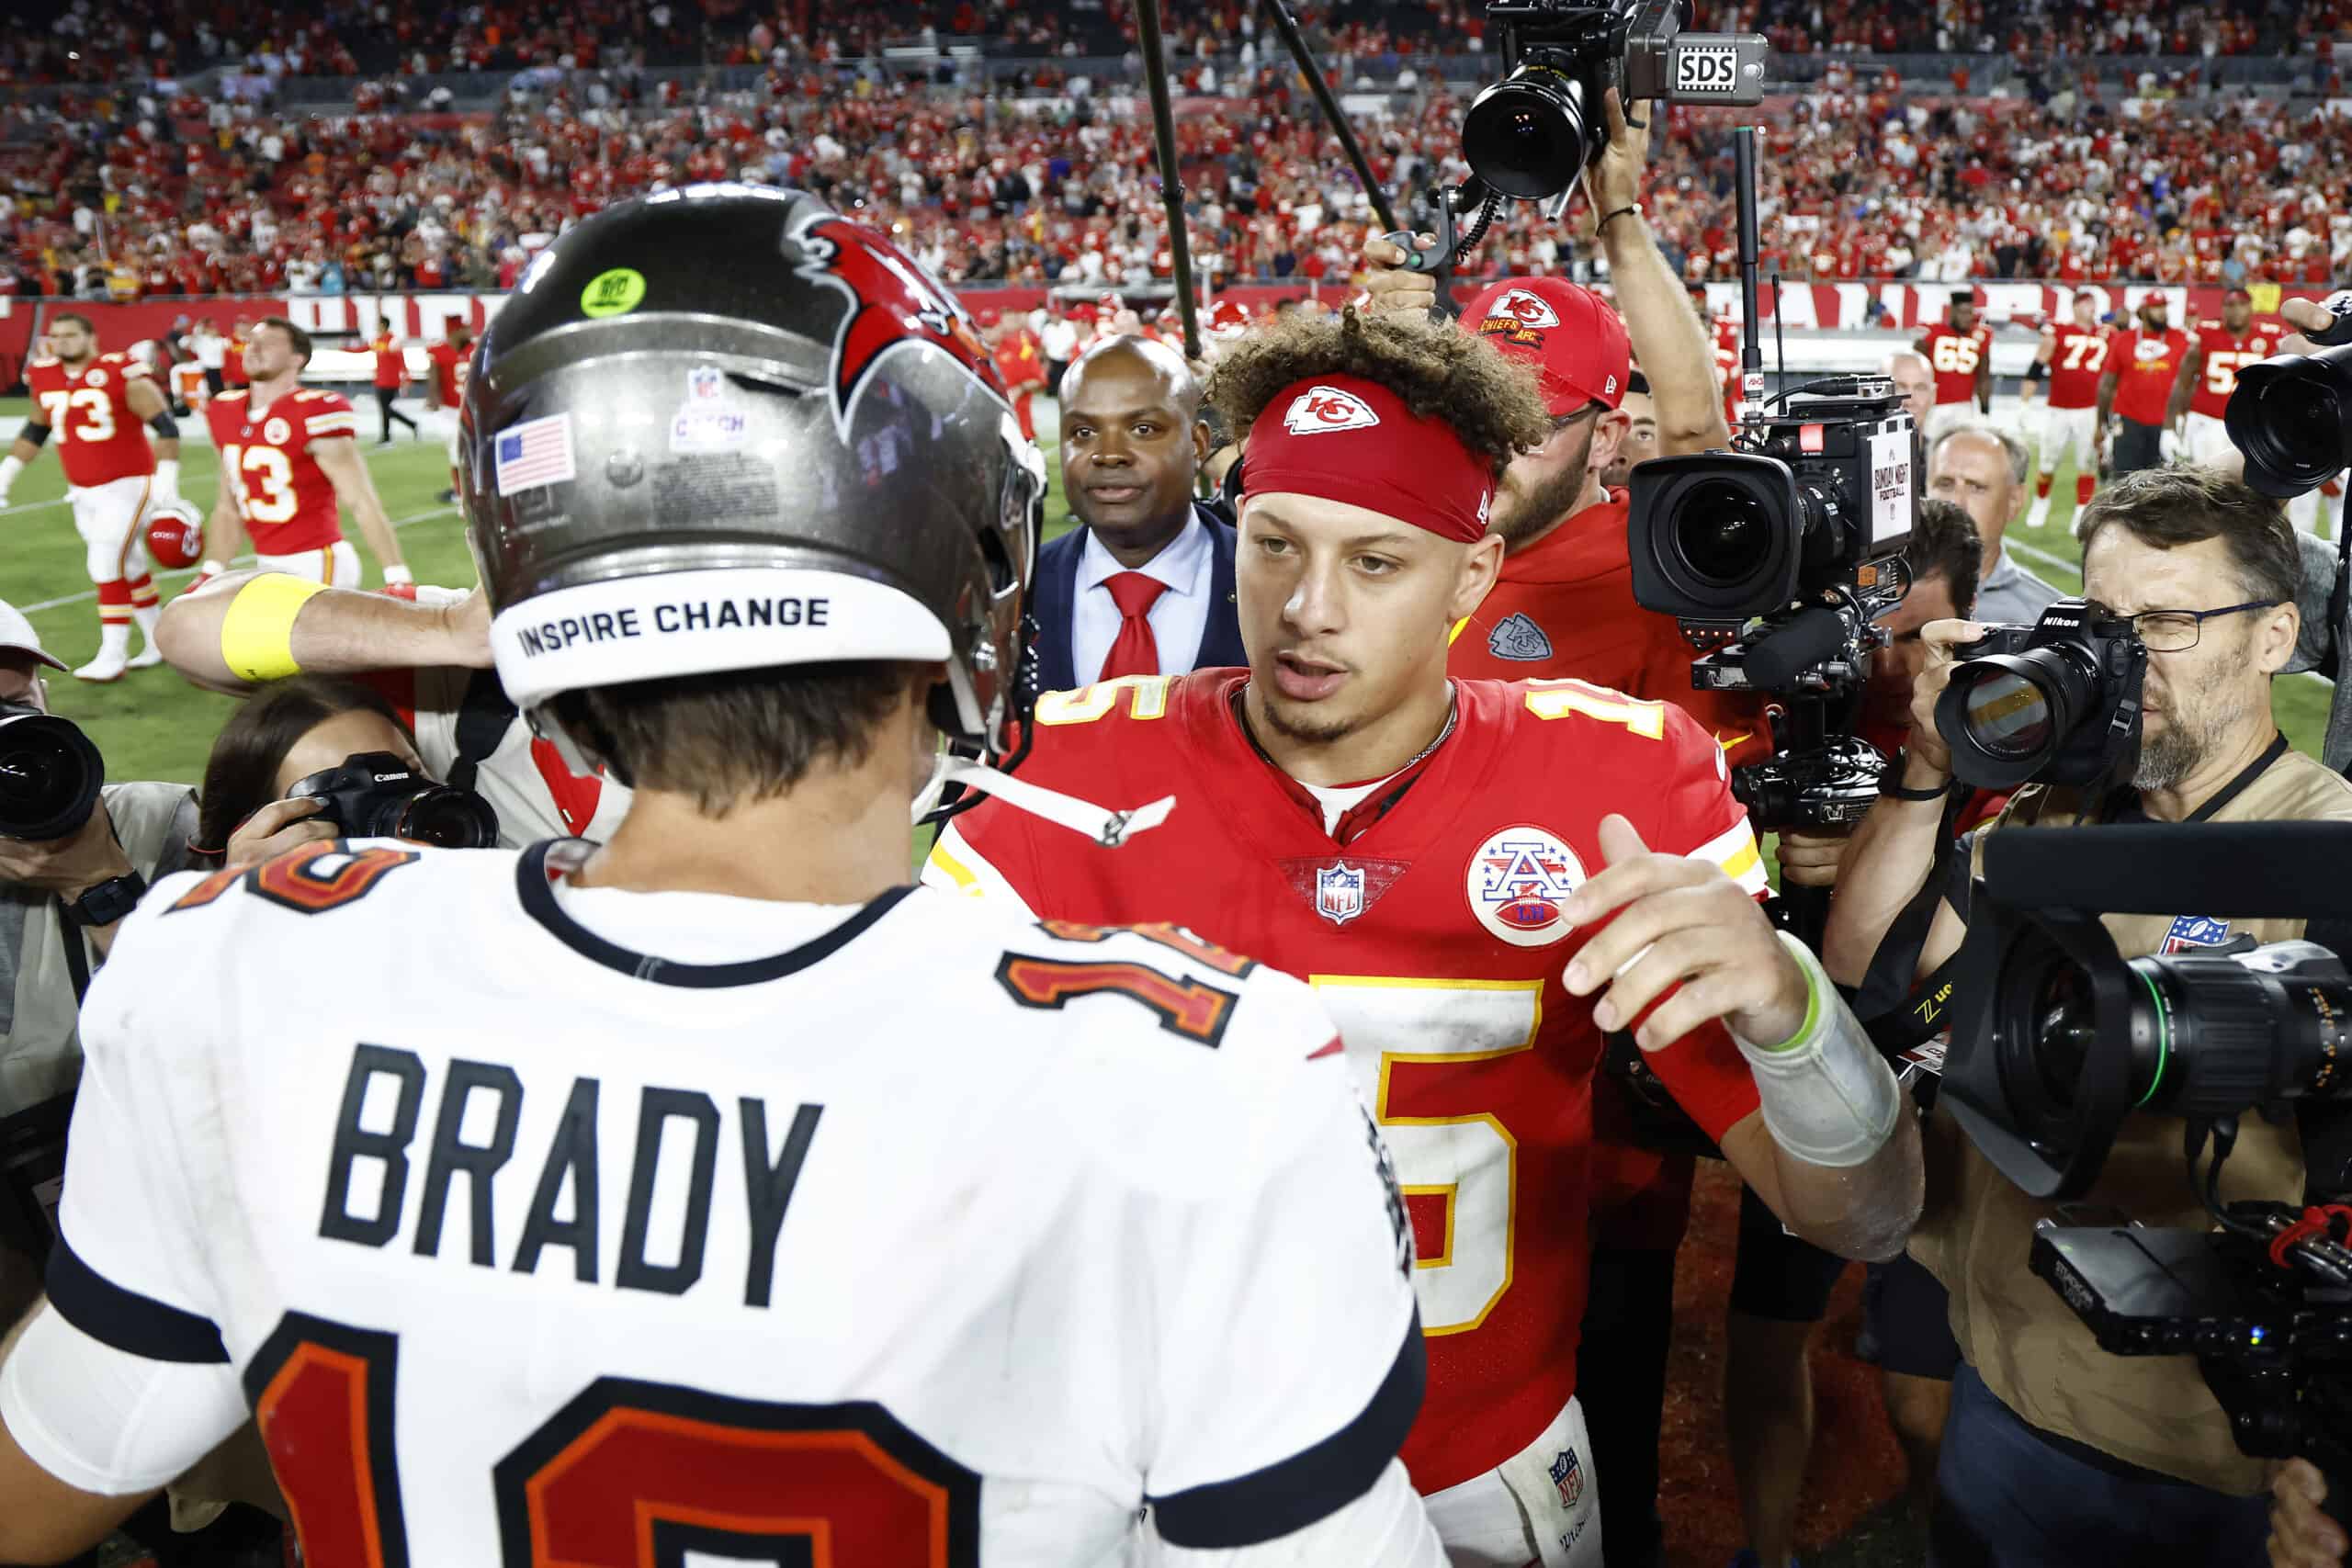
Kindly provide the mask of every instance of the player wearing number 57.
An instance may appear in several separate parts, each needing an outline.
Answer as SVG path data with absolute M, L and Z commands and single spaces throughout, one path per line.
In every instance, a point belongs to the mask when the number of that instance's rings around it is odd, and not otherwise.
M 948 825 L 924 880 L 1057 921 L 1170 921 L 1312 979 L 1392 1154 L 1411 1224 L 1430 1390 L 1403 1456 L 1455 1565 L 1599 1562 L 1598 1493 L 1574 1382 L 1587 1269 L 1584 1186 L 1592 1085 L 1604 1030 L 1632 1028 L 1660 1077 L 1792 1229 L 1848 1256 L 1894 1256 L 1920 1201 L 1917 1137 L 1890 1077 L 1807 953 L 1777 938 L 1753 896 L 1765 877 L 1715 741 L 1678 708 L 1576 682 L 1448 680 L 1447 635 L 1494 583 L 1503 543 L 1486 529 L 1497 477 L 1512 454 L 1545 440 L 1550 425 L 1532 376 L 1477 337 L 1404 318 L 1362 319 L 1295 322 L 1242 342 L 1213 373 L 1208 396 L 1250 442 L 1236 572 L 1247 669 L 1124 679 L 1044 699 L 1023 779 L 1126 807 L 1175 794 L 1166 823 L 1114 852 L 990 802 Z

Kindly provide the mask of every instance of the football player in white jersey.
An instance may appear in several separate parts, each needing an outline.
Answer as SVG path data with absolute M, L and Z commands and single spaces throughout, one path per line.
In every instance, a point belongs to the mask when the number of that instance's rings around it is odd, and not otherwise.
M 444 852 L 384 840 L 314 843 L 248 870 L 167 879 L 126 923 L 85 1011 L 87 1055 L 47 1295 L 0 1366 L 0 1560 L 54 1562 L 80 1551 L 253 1416 L 313 1568 L 735 1561 L 903 1564 L 1441 1565 L 1442 1556 L 1395 1453 L 1418 1407 L 1424 1367 L 1402 1201 L 1322 1008 L 1305 986 L 1177 931 L 1029 924 L 909 884 L 909 813 L 977 783 L 1112 841 L 1153 821 L 1025 788 L 985 766 L 1028 716 L 1020 629 L 1043 477 L 961 309 L 889 243 L 799 193 L 701 186 L 624 204 L 566 234 L 502 314 L 466 417 L 487 434 L 462 475 L 504 688 L 575 764 L 601 763 L 636 793 L 608 843 Z

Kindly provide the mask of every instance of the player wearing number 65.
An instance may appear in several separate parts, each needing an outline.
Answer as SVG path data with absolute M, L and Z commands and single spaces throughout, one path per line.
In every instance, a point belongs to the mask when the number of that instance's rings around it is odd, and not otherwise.
M 245 871 L 166 880 L 125 924 L 83 1016 L 86 1055 L 48 1296 L 0 1367 L 0 1562 L 56 1561 L 78 1551 L 254 1416 L 311 1568 L 818 1562 L 862 1567 L 1441 1568 L 1442 1549 L 1396 1457 L 1425 1381 L 1403 1206 L 1323 1007 L 1301 982 L 1178 931 L 1044 925 L 907 883 L 911 814 L 930 817 L 946 782 L 1001 790 L 1109 840 L 1150 824 L 1016 783 L 987 765 L 1032 718 L 1020 646 L 1045 477 L 964 310 L 888 242 L 797 192 L 700 185 L 620 205 L 558 239 L 506 307 L 466 392 L 461 479 L 504 691 L 576 768 L 597 764 L 635 792 L 610 841 L 447 852 L 384 840 L 316 843 Z
M 1026 781 L 1087 789 L 1115 805 L 1176 794 L 1168 824 L 1114 853 L 991 802 L 950 825 L 933 850 L 925 880 L 1064 919 L 1170 919 L 1309 978 L 1331 1013 L 1394 1158 L 1408 1211 L 1431 1381 L 1405 1461 L 1456 1565 L 1598 1564 L 1600 1497 L 1574 1383 L 1585 1290 L 1590 1097 L 1604 1030 L 1634 1026 L 1654 1068 L 1760 1195 L 1802 1235 L 1852 1257 L 1896 1253 L 1920 1200 L 1917 1137 L 1888 1073 L 1820 975 L 1817 962 L 1777 939 L 1754 897 L 1765 886 L 1758 849 L 1713 739 L 1679 710 L 1577 682 L 1448 680 L 1447 635 L 1493 584 L 1504 547 L 1485 526 L 1497 476 L 1514 451 L 1544 441 L 1550 428 L 1531 377 L 1481 340 L 1408 319 L 1347 316 L 1246 339 L 1217 366 L 1208 393 L 1248 440 L 1236 585 L 1249 668 L 1116 682 L 1041 699 Z

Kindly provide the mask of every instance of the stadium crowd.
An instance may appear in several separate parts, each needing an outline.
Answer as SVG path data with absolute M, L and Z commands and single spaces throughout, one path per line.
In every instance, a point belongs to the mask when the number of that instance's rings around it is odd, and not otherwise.
M 616 84 L 518 100 L 479 120 L 424 114 L 292 115 L 194 98 L 119 102 L 63 124 L 14 163 L 13 287 L 19 292 L 96 298 L 258 291 L 504 288 L 555 232 L 609 200 L 664 184 L 733 177 L 809 187 L 885 226 L 946 279 L 1123 288 L 1170 275 L 1148 127 L 1127 111 L 1066 99 L 1033 117 L 1000 99 L 837 82 L 805 67 L 773 73 L 764 91 L 686 101 Z M 2150 104 L 2133 118 L 1953 99 L 1917 101 L 1883 81 L 1824 89 L 1782 105 L 1768 118 L 1764 265 L 1793 279 L 2049 277 L 2068 281 L 2325 283 L 2352 254 L 2352 219 L 2324 197 L 2352 177 L 2352 120 L 2253 102 L 2213 112 Z M 1240 102 L 1179 124 L 1195 256 L 1211 278 L 1319 281 L 1342 274 L 1374 220 L 1340 149 L 1288 71 L 1262 65 L 1239 83 Z M 1678 109 L 1679 131 L 1661 147 L 1653 215 L 1669 258 L 1693 281 L 1730 272 L 1734 240 L 1728 152 L 1705 116 Z M 1461 98 L 1440 87 L 1412 111 L 1366 127 L 1374 173 L 1393 191 L 1453 175 Z M 1519 207 L 1470 265 L 1518 273 L 1574 269 L 1577 250 L 1531 208 Z

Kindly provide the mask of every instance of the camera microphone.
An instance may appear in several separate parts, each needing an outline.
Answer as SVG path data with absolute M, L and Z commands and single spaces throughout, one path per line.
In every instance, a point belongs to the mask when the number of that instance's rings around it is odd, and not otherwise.
M 2202 913 L 2223 919 L 2295 918 L 2352 920 L 2352 827 L 2339 822 L 2276 822 L 2123 825 L 1991 834 L 1984 843 L 1986 891 L 2002 903 L 2024 908 L 2064 908 L 2142 914 Z
M 1751 685 L 1765 690 L 1787 690 L 1801 672 L 1844 651 L 1851 630 L 1846 613 L 1827 606 L 1815 606 L 1794 615 L 1786 624 L 1752 646 L 1747 651 L 1743 665 Z

